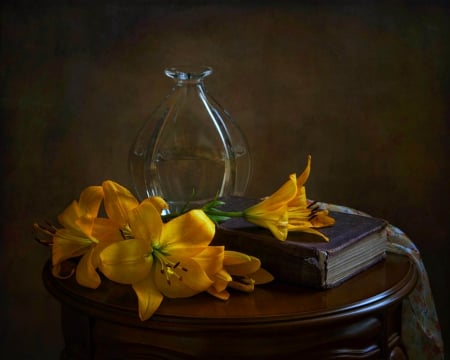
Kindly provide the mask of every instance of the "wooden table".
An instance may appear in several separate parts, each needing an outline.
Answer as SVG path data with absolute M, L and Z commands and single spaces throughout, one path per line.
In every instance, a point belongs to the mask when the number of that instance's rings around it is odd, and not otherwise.
M 258 288 L 251 294 L 233 292 L 230 299 L 224 302 L 204 293 L 188 299 L 165 299 L 159 309 L 150 320 L 141 323 L 137 314 L 137 300 L 130 286 L 121 285 L 104 280 L 100 288 L 93 290 L 79 286 L 73 278 L 62 280 L 53 278 L 48 262 L 43 270 L 43 280 L 47 290 L 60 301 L 62 306 L 62 326 L 65 342 L 62 359 L 300 359 L 326 359 L 330 358 L 375 359 L 406 359 L 401 337 L 401 300 L 406 297 L 415 286 L 417 279 L 416 269 L 406 257 L 395 255 L 388 255 L 387 259 L 336 288 L 327 290 L 317 290 L 275 282 Z

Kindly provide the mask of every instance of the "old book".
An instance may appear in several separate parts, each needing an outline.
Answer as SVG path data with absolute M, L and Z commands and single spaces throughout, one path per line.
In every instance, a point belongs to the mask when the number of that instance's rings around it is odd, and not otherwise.
M 329 242 L 325 242 L 317 235 L 299 232 L 290 232 L 286 241 L 279 241 L 267 230 L 251 224 L 240 218 L 232 219 L 219 225 L 213 243 L 215 245 L 225 245 L 228 250 L 236 250 L 258 257 L 262 262 L 262 266 L 273 274 L 277 280 L 291 283 L 325 289 L 334 287 L 384 259 L 386 255 L 387 236 L 386 231 L 387 223 L 384 219 L 334 212 L 329 213 L 336 221 L 333 226 L 325 228 L 319 230 L 329 238 Z M 226 208 L 235 205 L 233 209 L 248 207 L 249 201 L 233 198 Z

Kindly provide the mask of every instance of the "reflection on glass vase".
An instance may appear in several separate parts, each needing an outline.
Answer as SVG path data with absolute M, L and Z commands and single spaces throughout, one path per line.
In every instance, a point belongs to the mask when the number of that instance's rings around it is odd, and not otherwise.
M 129 170 L 138 196 L 141 200 L 151 196 L 160 196 L 168 202 L 171 212 L 178 212 L 189 202 L 188 208 L 198 207 L 217 196 L 243 195 L 247 187 L 251 173 L 251 159 L 246 139 L 237 125 L 229 115 L 207 92 L 203 80 L 213 72 L 210 67 L 178 67 L 165 69 L 165 74 L 176 82 L 171 91 L 144 124 L 130 150 L 129 159 Z

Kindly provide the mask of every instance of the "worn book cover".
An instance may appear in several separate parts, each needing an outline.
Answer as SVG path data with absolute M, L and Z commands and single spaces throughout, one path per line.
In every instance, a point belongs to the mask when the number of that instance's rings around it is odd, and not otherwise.
M 299 232 L 290 232 L 286 241 L 279 241 L 267 230 L 251 224 L 240 218 L 232 219 L 219 225 L 213 243 L 215 245 L 225 245 L 227 249 L 239 251 L 258 257 L 262 262 L 262 266 L 273 274 L 278 280 L 301 285 L 305 285 L 320 288 L 329 288 L 334 287 L 385 258 L 387 241 L 386 229 L 387 223 L 384 219 L 334 212 L 329 213 L 336 221 L 334 225 L 326 228 L 318 229 L 330 239 L 328 243 L 316 235 Z

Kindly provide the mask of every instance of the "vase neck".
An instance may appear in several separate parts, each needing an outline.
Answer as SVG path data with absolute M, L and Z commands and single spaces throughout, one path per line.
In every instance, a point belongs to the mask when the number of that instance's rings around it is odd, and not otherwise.
M 165 69 L 165 74 L 169 77 L 173 79 L 178 83 L 188 83 L 195 84 L 200 83 L 208 76 L 212 73 L 212 68 L 205 66 L 198 67 L 192 66 L 182 66 L 178 67 L 174 67 Z

